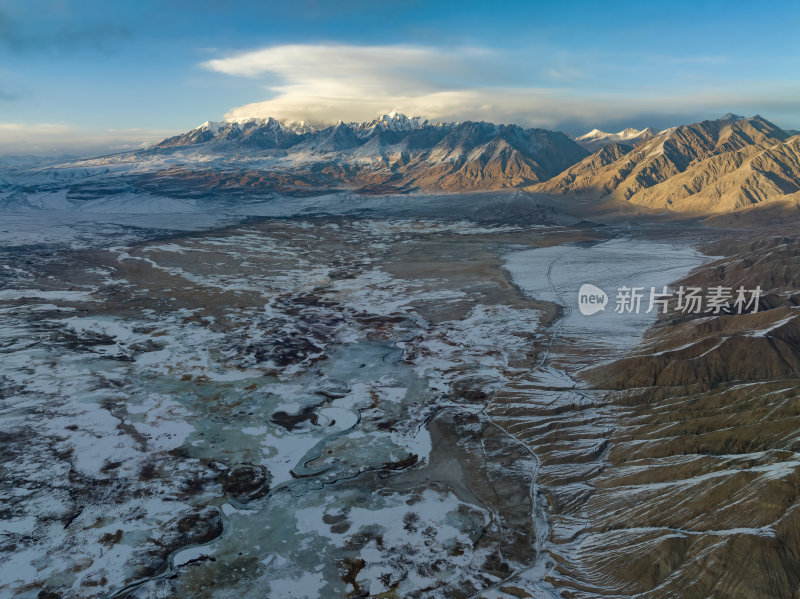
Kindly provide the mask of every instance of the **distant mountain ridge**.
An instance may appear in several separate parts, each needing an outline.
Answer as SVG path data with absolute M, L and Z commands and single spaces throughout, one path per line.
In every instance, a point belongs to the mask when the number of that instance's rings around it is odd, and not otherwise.
M 662 130 L 628 128 L 614 134 L 595 129 L 573 140 L 561 132 L 484 122 L 437 122 L 393 112 L 363 123 L 339 123 L 318 128 L 303 122 L 282 122 L 273 118 L 219 123 L 206 123 L 190 132 L 164 140 L 147 151 L 152 155 L 175 152 L 199 163 L 211 156 L 223 156 L 230 163 L 259 156 L 268 161 L 264 168 L 283 181 L 293 180 L 320 187 L 346 185 L 378 193 L 394 191 L 422 190 L 463 191 L 524 187 L 537 192 L 590 196 L 656 209 L 683 212 L 729 212 L 767 201 L 794 199 L 800 190 L 800 170 L 793 132 L 783 130 L 759 116 L 748 118 L 729 113 L 718 119 Z M 218 182 L 225 183 L 224 177 L 216 176 Z
M 577 163 L 547 182 L 535 185 L 531 189 L 539 192 L 588 195 L 626 202 L 651 208 L 683 212 L 729 212 L 773 200 L 800 201 L 800 137 L 783 130 L 759 115 L 749 118 L 728 114 L 722 118 L 669 129 L 633 147 L 620 145 L 608 146 Z
M 560 132 L 480 121 L 442 122 L 392 113 L 364 122 L 316 126 L 300 121 L 282 121 L 272 118 L 206 123 L 144 149 L 93 158 L 25 164 L 11 160 L 0 165 L 0 201 L 14 206 L 39 206 L 36 194 L 47 193 L 73 204 L 129 193 L 131 202 L 142 194 L 164 198 L 205 199 L 224 196 L 246 199 L 252 194 L 322 195 L 343 190 L 363 194 L 391 194 L 411 192 L 464 192 L 517 188 L 534 192 L 629 206 L 685 213 L 728 213 L 775 201 L 800 205 L 800 138 L 795 131 L 783 130 L 760 116 L 745 118 L 734 114 L 658 132 L 628 128 L 612 135 L 595 129 L 576 140 Z M 594 144 L 601 146 L 591 154 L 587 148 Z
M 399 113 L 392 113 L 364 123 L 339 123 L 325 127 L 314 127 L 302 122 L 286 123 L 272 118 L 204 124 L 186 133 L 166 139 L 138 155 L 143 158 L 179 152 L 186 156 L 242 155 L 261 156 L 274 162 L 271 168 L 304 171 L 309 169 L 348 184 L 391 187 L 396 189 L 457 190 L 507 188 L 544 181 L 587 156 L 588 152 L 563 133 L 534 128 L 524 129 L 516 125 L 500 125 L 484 122 L 432 122 L 422 117 L 409 117 Z

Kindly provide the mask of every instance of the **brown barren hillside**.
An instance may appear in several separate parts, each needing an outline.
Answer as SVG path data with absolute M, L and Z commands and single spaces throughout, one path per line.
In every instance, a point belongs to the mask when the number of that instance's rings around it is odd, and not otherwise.
M 800 188 L 800 136 L 793 136 L 759 116 L 743 119 L 730 115 L 717 120 L 701 122 L 668 130 L 624 153 L 618 148 L 607 146 L 548 181 L 530 188 L 536 192 L 590 195 L 657 209 L 665 209 L 687 213 L 716 213 L 733 211 L 772 201 L 796 202 Z

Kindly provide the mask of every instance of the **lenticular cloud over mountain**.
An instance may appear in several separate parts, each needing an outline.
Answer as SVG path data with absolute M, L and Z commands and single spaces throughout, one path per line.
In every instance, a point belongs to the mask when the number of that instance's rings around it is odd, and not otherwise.
M 202 62 L 202 68 L 229 76 L 263 81 L 268 98 L 229 109 L 224 118 L 235 120 L 272 117 L 326 124 L 342 121 L 365 121 L 377 115 L 397 111 L 446 120 L 484 120 L 578 131 L 588 126 L 622 123 L 629 128 L 631 118 L 654 123 L 658 127 L 671 125 L 659 113 L 698 115 L 719 105 L 753 107 L 753 112 L 775 103 L 775 97 L 789 93 L 800 98 L 799 92 L 760 86 L 744 92 L 741 87 L 721 88 L 711 93 L 706 89 L 666 87 L 657 95 L 596 84 L 588 92 L 575 86 L 587 77 L 581 69 L 555 69 L 552 63 L 557 54 L 546 48 L 519 53 L 473 45 L 452 47 L 401 45 L 292 44 L 267 47 Z
M 225 118 L 236 119 L 270 116 L 324 122 L 343 120 L 361 120 L 378 113 L 387 113 L 397 109 L 411 114 L 424 113 L 436 117 L 457 112 L 463 107 L 480 107 L 479 95 L 465 87 L 477 69 L 488 67 L 496 59 L 491 51 L 473 48 L 462 48 L 447 51 L 432 47 L 386 46 L 291 45 L 273 47 L 205 62 L 203 66 L 214 71 L 241 77 L 277 76 L 281 81 L 269 87 L 276 98 L 231 109 Z

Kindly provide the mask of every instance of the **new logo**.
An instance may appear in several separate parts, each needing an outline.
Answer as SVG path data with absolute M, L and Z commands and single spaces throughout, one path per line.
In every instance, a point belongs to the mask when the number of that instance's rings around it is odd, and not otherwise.
M 603 290 L 589 283 L 585 283 L 580 288 L 578 294 L 578 307 L 581 314 L 588 316 L 604 310 L 608 302 L 608 296 Z

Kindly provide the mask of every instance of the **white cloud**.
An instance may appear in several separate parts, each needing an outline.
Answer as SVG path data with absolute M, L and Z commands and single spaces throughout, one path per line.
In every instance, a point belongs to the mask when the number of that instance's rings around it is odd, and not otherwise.
M 0 132 L 4 136 L 22 136 L 30 133 L 51 135 L 54 134 L 63 134 L 70 131 L 70 127 L 65 125 L 49 123 L 26 124 L 18 123 L 0 123 Z
M 447 69 L 463 69 L 464 55 L 480 56 L 488 54 L 486 50 L 465 49 L 449 52 L 433 48 L 414 46 L 369 46 L 296 44 L 271 47 L 239 54 L 228 58 L 207 61 L 205 65 L 210 69 L 233 75 L 246 76 L 256 76 L 268 73 L 276 73 L 301 80 L 323 78 L 335 80 L 341 79 L 353 82 L 360 81 L 368 77 L 394 77 L 405 69 L 413 76 L 403 83 L 416 82 L 420 79 L 419 68 L 433 73 Z
M 466 104 L 474 103 L 475 92 L 470 89 L 476 74 L 486 69 L 496 59 L 491 51 L 473 48 L 446 50 L 413 46 L 284 45 L 262 49 L 204 63 L 205 68 L 231 75 L 246 77 L 271 76 L 278 79 L 269 86 L 272 99 L 232 109 L 225 118 L 236 119 L 270 115 L 282 118 L 329 122 L 337 120 L 359 120 L 372 117 L 378 113 L 396 110 L 412 113 L 422 112 L 431 117 L 448 116 Z
M 268 99 L 230 109 L 224 117 L 233 120 L 268 116 L 321 123 L 364 120 L 392 110 L 444 120 L 481 119 L 545 127 L 594 126 L 659 116 L 671 119 L 712 118 L 730 110 L 767 113 L 778 97 L 784 103 L 800 99 L 798 87 L 777 89 L 775 85 L 749 86 L 738 80 L 727 86 L 705 89 L 676 88 L 671 82 L 640 84 L 625 69 L 625 64 L 597 65 L 570 56 L 570 62 L 581 67 L 558 65 L 560 58 L 533 51 L 502 52 L 473 47 L 446 49 L 433 47 L 394 45 L 378 46 L 311 44 L 275 46 L 203 62 L 204 68 L 234 76 L 263 79 Z M 700 62 L 716 61 L 717 57 L 699 57 Z

